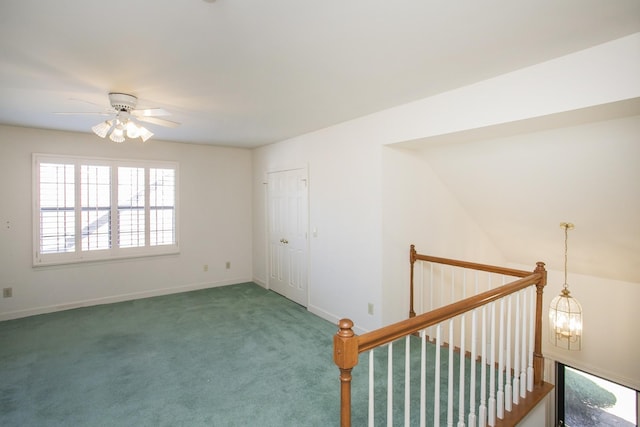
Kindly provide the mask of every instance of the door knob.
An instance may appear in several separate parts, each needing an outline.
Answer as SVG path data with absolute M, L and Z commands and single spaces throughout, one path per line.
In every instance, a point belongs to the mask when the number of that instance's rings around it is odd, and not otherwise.
M 281 241 L 280 242 L 284 244 L 288 244 L 288 240 L 287 240 L 283 238 L 279 240 Z

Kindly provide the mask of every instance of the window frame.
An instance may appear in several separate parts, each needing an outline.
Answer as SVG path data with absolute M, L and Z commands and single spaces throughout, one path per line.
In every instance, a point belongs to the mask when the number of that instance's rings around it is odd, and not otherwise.
M 172 161 L 165 161 L 111 158 L 33 153 L 32 158 L 32 261 L 34 267 L 53 265 L 113 260 L 176 254 L 180 253 L 179 242 L 179 163 Z M 40 175 L 42 163 L 74 165 L 74 177 L 80 177 L 82 165 L 101 166 L 110 166 L 110 209 L 111 215 L 109 220 L 112 238 L 108 249 L 84 249 L 76 244 L 74 250 L 69 252 L 41 253 L 41 219 L 40 192 L 41 188 Z M 144 246 L 132 247 L 118 247 L 118 180 L 113 177 L 118 175 L 118 167 L 125 167 L 144 168 L 145 183 L 144 181 L 145 194 L 144 213 L 146 217 L 144 234 L 145 238 Z M 154 208 L 150 203 L 149 197 L 151 184 L 149 180 L 150 169 L 170 169 L 174 171 L 174 216 L 173 233 L 175 237 L 175 242 L 167 244 L 151 245 L 150 232 L 150 213 Z M 75 229 L 74 239 L 82 241 L 82 234 L 78 239 L 77 230 L 81 229 L 83 208 L 81 204 L 81 183 L 79 179 L 74 179 L 74 204 L 73 208 Z
M 566 369 L 570 369 L 574 371 L 582 372 L 590 377 L 596 377 L 607 382 L 624 388 L 636 394 L 636 405 L 635 409 L 636 421 L 636 427 L 640 418 L 640 391 L 635 389 L 634 388 L 609 379 L 597 374 L 592 373 L 580 368 L 575 367 L 559 361 L 555 361 L 555 402 L 556 406 L 555 421 L 556 425 L 561 426 L 565 426 L 566 411 Z M 588 407 L 586 403 L 584 407 Z

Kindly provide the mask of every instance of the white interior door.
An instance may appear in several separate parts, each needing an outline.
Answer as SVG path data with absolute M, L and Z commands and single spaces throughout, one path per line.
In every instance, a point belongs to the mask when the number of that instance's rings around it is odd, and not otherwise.
M 308 268 L 308 185 L 306 169 L 296 169 L 284 171 L 268 173 L 268 191 L 267 196 L 268 214 L 269 274 L 269 288 L 305 307 L 308 305 Z

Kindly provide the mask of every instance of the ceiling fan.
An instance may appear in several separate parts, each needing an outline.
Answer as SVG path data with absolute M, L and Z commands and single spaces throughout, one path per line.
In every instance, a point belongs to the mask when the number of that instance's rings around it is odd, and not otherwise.
M 110 106 L 112 107 L 105 113 L 77 113 L 80 114 L 115 114 L 115 117 L 100 123 L 92 127 L 93 132 L 102 138 L 104 138 L 108 135 L 111 140 L 119 143 L 123 142 L 128 138 L 134 139 L 140 137 L 143 141 L 147 141 L 154 134 L 137 122 L 145 122 L 167 127 L 175 128 L 181 124 L 158 117 L 170 115 L 166 110 L 160 108 L 144 109 L 136 109 L 137 101 L 137 97 L 129 94 L 119 93 L 109 93 Z

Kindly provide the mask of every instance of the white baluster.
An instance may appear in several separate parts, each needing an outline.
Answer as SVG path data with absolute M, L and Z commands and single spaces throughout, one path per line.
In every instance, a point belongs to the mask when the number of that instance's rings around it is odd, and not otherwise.
M 393 427 L 393 342 L 388 344 L 388 357 L 387 396 L 387 427 Z
M 374 348 L 369 353 L 369 391 L 368 414 L 368 427 L 374 427 L 375 420 L 374 413 L 374 404 L 375 400 L 374 387 Z
M 496 343 L 495 312 L 495 303 L 493 302 L 489 304 L 490 310 L 490 367 L 489 388 L 488 411 L 488 426 L 495 426 L 496 416 L 496 399 L 495 395 L 496 389 L 495 373 L 496 359 L 496 348 L 495 341 Z
M 456 302 L 455 291 L 455 271 L 453 265 L 450 269 L 451 278 L 450 283 L 450 291 L 451 291 L 449 304 Z
M 463 313 L 461 317 L 460 346 L 460 351 L 459 382 L 459 389 L 458 406 L 459 410 L 457 427 L 465 427 L 464 416 L 465 418 L 465 398 L 464 400 L 465 392 L 465 352 L 466 348 L 465 344 L 466 340 L 466 317 Z M 463 299 L 464 297 L 464 287 L 463 289 Z M 464 284 L 464 277 L 463 282 Z
M 418 262 L 420 267 L 419 271 L 420 275 L 419 282 L 420 280 L 419 293 L 419 297 L 418 301 L 419 301 L 417 309 L 418 309 L 417 314 L 422 314 L 426 312 L 424 305 L 425 284 L 424 263 L 423 261 Z M 414 303 L 415 306 L 415 300 Z
M 533 357 L 534 350 L 535 326 L 535 305 L 536 287 L 532 285 L 529 289 L 530 296 L 529 297 L 530 305 L 529 314 L 529 349 L 528 353 L 527 386 L 528 391 L 533 391 L 534 380 Z
M 441 331 L 441 324 L 436 325 L 436 344 L 435 367 L 434 390 L 434 426 L 440 426 L 440 375 Z
M 449 335 L 448 368 L 448 378 L 447 421 L 447 427 L 453 427 L 454 416 L 453 413 L 453 402 L 454 380 L 454 371 L 453 367 L 454 363 L 453 361 L 454 349 L 454 319 L 450 319 L 448 323 L 449 323 Z
M 482 323 L 481 327 L 482 331 L 481 336 L 482 336 L 481 347 L 481 380 L 480 401 L 480 405 L 478 411 L 478 423 L 480 427 L 485 427 L 487 419 L 486 394 L 486 370 L 487 360 L 486 353 L 487 355 L 486 317 L 486 306 L 482 306 Z
M 466 346 L 466 315 L 462 313 L 461 317 L 460 346 L 460 359 L 459 392 L 459 398 L 458 406 L 459 410 L 457 427 L 465 427 L 465 364 L 466 356 L 465 358 Z M 462 271 L 462 299 L 466 299 L 466 284 L 467 271 L 466 269 Z
M 523 300 L 522 305 L 522 325 L 521 348 L 521 360 L 520 389 L 520 397 L 522 398 L 526 397 L 526 391 L 527 377 L 526 373 L 527 361 L 527 322 L 528 318 L 527 311 L 527 294 L 525 289 L 521 291 Z
M 519 346 L 520 339 L 520 334 L 521 328 L 519 327 L 519 323 L 521 319 L 520 314 L 520 291 L 516 295 L 516 306 L 515 329 L 514 359 L 514 373 L 512 393 L 512 400 L 514 404 L 519 404 L 519 391 L 520 385 L 519 381 L 520 345 Z
M 439 270 L 439 306 L 437 307 L 442 307 L 446 305 L 446 303 L 444 297 L 444 266 L 442 266 Z
M 410 355 L 410 335 L 407 335 L 405 339 L 405 427 L 410 427 L 410 393 Z
M 433 263 L 430 263 L 430 273 L 429 290 L 430 294 L 429 299 L 429 310 L 431 311 L 435 309 L 434 304 L 434 290 L 435 286 L 434 281 L 434 267 Z M 430 326 L 428 329 L 429 338 L 432 340 L 434 335 L 434 327 Z
M 498 419 L 504 419 L 504 376 L 505 354 L 504 342 L 505 324 L 504 326 L 505 299 L 500 300 L 499 330 L 499 336 L 498 379 L 497 404 L 497 412 L 496 414 Z
M 477 295 L 479 292 L 479 273 L 476 269 L 476 271 L 474 271 L 475 282 L 474 289 L 474 295 Z
M 470 376 L 470 385 L 469 410 L 468 423 L 469 427 L 476 427 L 476 415 L 475 411 L 476 403 L 475 397 L 476 391 L 476 372 L 477 354 L 476 350 L 477 332 L 477 309 L 472 311 L 471 330 L 471 353 Z
M 513 321 L 512 314 L 512 294 L 507 297 L 507 321 L 506 344 L 506 364 L 505 371 L 506 375 L 505 382 L 505 410 L 510 412 L 512 409 L 512 404 L 513 400 L 512 396 L 513 390 L 511 382 L 511 362 L 512 358 L 511 335 L 511 325 Z
M 420 427 L 426 427 L 426 363 L 427 359 L 426 342 L 426 329 L 421 332 L 421 364 L 420 387 Z

